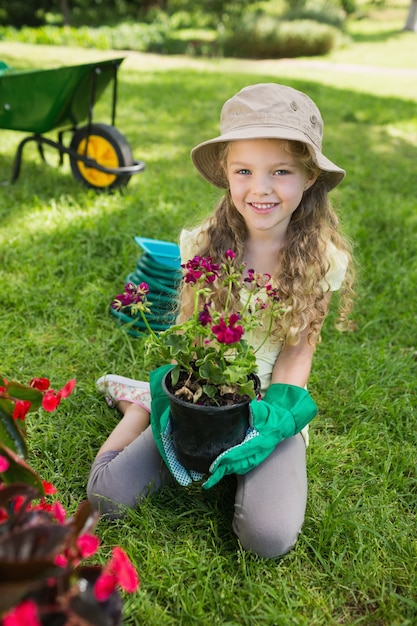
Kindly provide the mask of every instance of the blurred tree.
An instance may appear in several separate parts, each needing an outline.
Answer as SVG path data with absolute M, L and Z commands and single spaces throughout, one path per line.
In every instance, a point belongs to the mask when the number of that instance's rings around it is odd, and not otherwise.
M 69 9 L 68 0 L 60 0 L 61 13 L 62 13 L 63 20 L 63 24 L 68 26 L 69 24 L 70 26 L 70 14 Z
M 198 3 L 193 0 L 167 0 L 166 5 L 166 10 L 171 14 L 179 11 L 183 11 L 192 14 L 204 14 L 213 18 L 213 26 L 223 22 L 228 18 L 241 15 L 248 6 L 252 4 L 257 4 L 257 0 L 204 0 L 206 2 Z
M 20 27 L 24 25 L 33 26 L 39 26 L 45 23 L 46 12 L 52 10 L 55 4 L 54 0 L 0 0 L 0 24 L 8 26 Z
M 417 32 L 417 0 L 411 0 L 407 17 L 405 25 L 403 30 Z

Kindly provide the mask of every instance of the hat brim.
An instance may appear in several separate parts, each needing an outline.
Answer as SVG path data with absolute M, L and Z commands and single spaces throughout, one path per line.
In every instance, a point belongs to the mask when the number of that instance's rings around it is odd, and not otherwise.
M 231 141 L 257 139 L 283 139 L 299 141 L 308 145 L 312 156 L 317 166 L 327 174 L 325 179 L 328 190 L 337 186 L 345 176 L 346 172 L 324 156 L 304 133 L 293 128 L 279 127 L 275 125 L 270 127 L 266 126 L 259 127 L 242 127 L 207 141 L 201 143 L 192 149 L 191 158 L 194 165 L 203 177 L 211 183 L 220 188 L 227 188 L 227 183 L 219 163 L 219 151 L 222 145 Z

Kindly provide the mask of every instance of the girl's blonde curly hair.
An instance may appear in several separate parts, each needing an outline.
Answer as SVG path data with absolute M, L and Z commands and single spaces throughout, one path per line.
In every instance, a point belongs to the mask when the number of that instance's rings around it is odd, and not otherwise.
M 281 293 L 287 308 L 283 316 L 275 321 L 272 334 L 276 339 L 292 345 L 298 344 L 302 331 L 309 327 L 309 342 L 316 345 L 320 340 L 320 330 L 327 311 L 327 300 L 326 275 L 330 268 L 328 253 L 328 242 L 333 243 L 335 247 L 346 255 L 348 262 L 346 275 L 340 291 L 338 315 L 335 324 L 339 330 L 352 330 L 354 326 L 349 317 L 353 307 L 353 296 L 354 269 L 350 241 L 340 233 L 339 221 L 330 203 L 325 182 L 326 173 L 317 168 L 306 145 L 295 141 L 282 141 L 283 148 L 310 171 L 318 177 L 311 187 L 305 191 L 302 200 L 292 216 L 287 230 L 285 243 L 271 264 L 276 269 L 271 278 Z M 214 263 L 221 263 L 227 249 L 235 251 L 237 263 L 242 263 L 248 234 L 245 221 L 232 202 L 230 192 L 226 191 L 212 216 L 204 222 L 201 233 L 201 244 L 198 254 L 202 256 L 210 256 Z M 225 292 L 218 284 L 213 283 L 213 303 L 218 310 L 222 310 L 225 302 Z M 224 144 L 219 155 L 220 164 L 225 171 L 228 144 Z M 239 293 L 237 288 L 230 306 L 231 310 L 239 307 Z M 185 305 L 191 295 L 186 293 L 192 287 L 183 285 L 182 301 Z

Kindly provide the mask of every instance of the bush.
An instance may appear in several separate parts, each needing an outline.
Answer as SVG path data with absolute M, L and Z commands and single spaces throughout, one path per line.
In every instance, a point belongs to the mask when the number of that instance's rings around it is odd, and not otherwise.
M 86 48 L 125 50 L 148 51 L 152 49 L 162 48 L 166 36 L 164 27 L 160 25 L 154 25 L 122 23 L 113 27 L 105 26 L 98 28 L 81 27 L 77 28 L 69 27 L 44 26 L 37 28 L 24 27 L 19 30 L 12 28 L 0 27 L 0 40 L 9 41 L 18 41 L 24 43 L 49 45 L 77 46 Z
M 282 21 L 271 16 L 265 16 L 247 15 L 241 22 L 234 25 L 233 32 L 227 32 L 221 40 L 222 52 L 226 56 L 261 59 L 270 58 L 292 58 L 302 56 L 313 56 L 327 54 L 335 45 L 338 38 L 338 30 L 331 26 L 317 23 L 311 20 L 287 21 Z
M 211 57 L 217 55 L 217 42 L 216 44 L 217 34 L 215 31 L 208 30 L 182 29 L 183 30 L 174 31 L 167 33 L 165 37 L 159 42 L 153 41 L 147 49 L 148 51 L 166 54 L 185 54 L 191 56 L 202 56 Z
M 19 30 L 11 27 L 0 27 L 0 40 L 35 44 L 73 46 L 106 50 L 134 50 L 142 52 L 155 52 L 165 54 L 182 54 L 211 57 L 221 54 L 225 56 L 248 58 L 273 58 L 324 55 L 334 47 L 340 32 L 332 26 L 321 24 L 310 20 L 290 21 L 282 21 L 278 17 L 269 15 L 257 15 L 252 13 L 245 16 L 242 20 L 235 22 L 232 29 L 219 36 L 217 30 L 189 28 L 181 29 L 173 28 L 170 21 L 161 19 L 153 24 L 124 22 L 115 26 L 87 27 L 62 27 L 47 25 L 37 28 L 23 27 Z

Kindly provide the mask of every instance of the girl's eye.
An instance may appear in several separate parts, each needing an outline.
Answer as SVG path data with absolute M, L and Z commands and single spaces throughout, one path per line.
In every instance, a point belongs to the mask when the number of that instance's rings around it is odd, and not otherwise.
M 236 173 L 244 175 L 248 175 L 250 174 L 250 170 L 249 169 L 245 169 L 243 168 L 237 171 L 239 172 Z
M 288 174 L 288 170 L 280 169 L 275 171 L 275 174 L 279 176 L 283 176 L 287 174 Z

